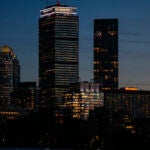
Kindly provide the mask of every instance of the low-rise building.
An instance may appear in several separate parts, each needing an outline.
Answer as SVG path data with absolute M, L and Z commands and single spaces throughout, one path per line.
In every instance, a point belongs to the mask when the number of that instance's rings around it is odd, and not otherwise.
M 150 118 L 150 91 L 145 91 L 137 89 L 139 88 L 131 87 L 127 87 L 123 88 L 118 89 L 120 90 L 110 91 L 105 91 L 104 94 L 104 103 L 105 109 L 110 110 L 108 111 L 114 112 L 121 111 L 127 114 L 132 114 L 130 115 L 134 118 Z
M 103 107 L 103 94 L 99 89 L 99 84 L 98 84 L 91 82 L 78 82 L 80 83 L 73 84 L 72 83 L 70 92 L 66 93 L 64 97 L 64 103 L 66 107 L 71 109 L 72 113 L 72 117 L 75 118 L 87 120 L 88 119 L 90 110 L 94 110 L 97 107 Z
M 38 101 L 37 103 L 38 99 L 38 95 L 37 91 L 38 91 L 36 87 L 36 82 L 21 82 L 18 86 L 18 87 L 13 93 L 13 105 L 18 106 L 25 109 L 31 110 L 35 110 L 37 107 Z

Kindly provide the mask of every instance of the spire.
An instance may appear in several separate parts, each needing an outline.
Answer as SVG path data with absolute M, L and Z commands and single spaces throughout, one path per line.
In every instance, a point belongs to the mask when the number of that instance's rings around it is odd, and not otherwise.
M 59 0 L 58 0 L 56 4 L 56 6 L 60 6 L 61 5 Z

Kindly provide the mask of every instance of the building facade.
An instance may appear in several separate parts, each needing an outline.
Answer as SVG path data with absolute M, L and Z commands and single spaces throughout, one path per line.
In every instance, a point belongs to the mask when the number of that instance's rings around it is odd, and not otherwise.
M 140 90 L 137 88 L 126 87 L 126 88 L 121 89 L 114 91 L 105 91 L 104 94 L 104 104 L 105 108 L 111 112 L 122 112 L 126 114 L 129 114 L 133 119 L 136 118 L 150 118 L 150 91 L 144 91 Z
M 94 22 L 94 82 L 100 84 L 102 90 L 114 90 L 118 89 L 118 19 L 95 19 Z
M 37 110 L 38 98 L 38 91 L 36 87 L 36 82 L 20 82 L 18 86 L 19 87 L 15 89 L 13 93 L 13 102 L 14 106 L 19 107 L 23 109 L 25 109 L 29 111 L 35 111 Z
M 71 83 L 78 81 L 79 71 L 78 64 L 79 60 L 78 56 L 79 50 L 79 19 L 76 12 L 76 8 L 62 5 L 58 2 L 56 3 L 58 4 L 47 7 L 41 11 L 41 15 L 39 21 L 39 85 L 41 93 L 40 96 L 40 107 L 44 107 L 51 106 L 62 104 L 62 95 L 67 92 Z
M 12 99 L 12 97 L 11 95 L 14 89 L 18 87 L 17 86 L 20 81 L 20 67 L 19 62 L 13 50 L 13 49 L 6 45 L 0 48 L 0 102 L 1 106 L 5 106 L 10 104 Z
M 90 112 L 96 108 L 102 108 L 104 105 L 104 94 L 99 89 L 99 84 L 91 82 L 79 82 L 73 85 L 72 85 L 69 92 L 65 94 L 64 99 L 64 103 L 65 107 L 71 110 L 71 117 L 79 119 L 87 120 L 89 116 Z

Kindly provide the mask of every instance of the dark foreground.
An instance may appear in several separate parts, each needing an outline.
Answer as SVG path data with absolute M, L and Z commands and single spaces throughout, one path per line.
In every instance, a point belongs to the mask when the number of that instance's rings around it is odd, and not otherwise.
M 139 150 L 150 150 L 150 133 L 149 135 L 150 119 L 142 120 L 138 120 L 132 124 L 126 129 L 124 124 L 120 120 L 115 118 L 115 121 L 110 123 L 109 119 L 104 115 L 90 116 L 89 120 L 85 121 L 77 119 L 72 119 L 68 117 L 60 118 L 55 118 L 55 122 L 53 119 L 49 119 L 50 114 L 44 113 L 34 113 L 22 118 L 15 120 L 7 120 L 1 119 L 0 126 L 0 145 L 1 149 L 7 148 L 19 148 L 16 150 L 20 150 L 20 148 L 39 149 L 50 148 L 55 150 L 60 149 L 77 149 L 94 150 L 98 149 L 111 150 L 126 150 L 130 149 Z

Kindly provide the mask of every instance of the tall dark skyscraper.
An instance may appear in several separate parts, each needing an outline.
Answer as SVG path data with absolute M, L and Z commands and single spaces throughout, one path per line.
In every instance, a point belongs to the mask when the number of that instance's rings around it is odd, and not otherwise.
M 0 104 L 5 106 L 10 104 L 11 102 L 11 95 L 13 91 L 17 86 L 20 81 L 20 68 L 19 61 L 18 61 L 16 56 L 12 48 L 10 48 L 10 47 L 6 45 L 0 48 Z
M 94 82 L 96 83 L 100 83 L 101 85 L 102 90 L 114 90 L 118 89 L 118 19 L 95 19 L 94 22 Z
M 79 75 L 79 69 L 78 65 L 79 61 L 78 55 L 79 51 L 79 19 L 77 15 L 75 7 L 70 7 L 65 5 L 61 5 L 58 1 L 57 4 L 47 7 L 40 12 L 41 14 L 39 21 L 39 87 L 41 88 L 40 105 L 41 107 L 45 107 L 50 106 L 55 104 L 57 105 L 62 104 L 62 97 L 63 93 L 68 91 L 70 83 L 77 82 Z

